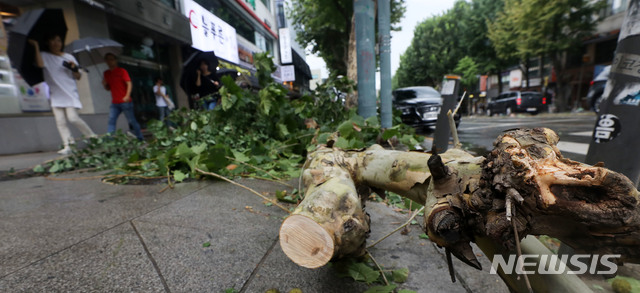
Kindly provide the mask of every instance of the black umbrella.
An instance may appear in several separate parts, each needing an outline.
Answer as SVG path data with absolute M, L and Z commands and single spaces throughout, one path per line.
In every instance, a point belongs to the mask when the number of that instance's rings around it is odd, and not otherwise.
M 219 63 L 218 59 L 213 51 L 209 52 L 205 52 L 197 51 L 190 56 L 184 63 L 180 82 L 180 86 L 184 89 L 186 93 L 190 95 L 195 94 L 195 89 L 194 89 L 196 77 L 196 70 L 199 69 L 200 64 L 201 60 L 206 60 L 209 64 L 209 71 L 216 73 L 216 68 Z
M 121 54 L 123 45 L 110 39 L 103 38 L 87 37 L 72 42 L 65 47 L 64 51 L 74 55 L 81 67 L 85 67 L 98 64 L 104 62 L 104 57 L 107 53 L 111 53 L 117 56 Z
M 230 68 L 222 68 L 216 71 L 217 78 L 221 80 L 223 76 L 230 76 L 234 81 L 238 76 L 238 71 L 234 69 Z
M 59 35 L 63 42 L 66 36 L 67 28 L 62 9 L 37 9 L 26 12 L 17 19 L 9 34 L 9 39 L 8 54 L 14 68 L 16 68 L 28 84 L 32 86 L 44 80 L 42 70 L 36 66 L 34 60 L 35 54 L 33 46 L 28 43 L 29 38 L 38 41 L 41 45 L 47 40 L 44 40 L 45 36 L 50 35 Z

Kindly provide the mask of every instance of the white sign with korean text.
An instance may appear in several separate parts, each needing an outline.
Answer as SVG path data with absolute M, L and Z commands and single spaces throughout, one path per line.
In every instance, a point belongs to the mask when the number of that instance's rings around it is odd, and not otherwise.
M 286 82 L 287 81 L 295 81 L 295 70 L 294 65 L 288 65 L 284 66 L 281 66 L 282 81 Z
M 192 47 L 205 52 L 214 51 L 216 56 L 235 63 L 239 63 L 237 38 L 235 29 L 231 26 L 192 0 L 184 0 L 184 14 L 189 19 L 192 39 Z
M 280 58 L 281 64 L 285 64 L 292 63 L 292 57 L 291 40 L 289 28 L 288 27 L 286 28 L 280 28 L 279 30 L 279 34 L 280 54 L 281 52 Z

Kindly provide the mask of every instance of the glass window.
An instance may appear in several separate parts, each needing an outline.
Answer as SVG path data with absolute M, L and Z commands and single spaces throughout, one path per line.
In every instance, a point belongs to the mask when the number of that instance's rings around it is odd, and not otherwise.
M 159 2 L 171 8 L 175 9 L 175 1 L 173 0 L 159 0 Z
M 286 21 L 284 3 L 282 2 L 278 2 L 277 5 L 277 15 L 278 27 L 281 28 L 287 27 L 287 23 Z

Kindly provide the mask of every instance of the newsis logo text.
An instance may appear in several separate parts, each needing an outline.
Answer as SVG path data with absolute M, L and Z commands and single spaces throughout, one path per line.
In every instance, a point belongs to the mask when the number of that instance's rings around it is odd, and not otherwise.
M 616 273 L 618 269 L 615 259 L 620 258 L 621 254 L 610 254 L 600 255 L 582 254 L 568 255 L 524 254 L 519 257 L 513 253 L 506 258 L 502 255 L 495 255 L 492 262 L 492 266 L 490 272 L 492 274 L 496 274 L 499 267 L 507 274 L 566 274 L 574 274 L 578 275 L 587 273 L 591 274 L 612 275 Z

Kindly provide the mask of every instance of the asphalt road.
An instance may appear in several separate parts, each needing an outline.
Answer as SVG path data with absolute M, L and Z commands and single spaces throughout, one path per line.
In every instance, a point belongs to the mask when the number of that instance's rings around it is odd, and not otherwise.
M 493 142 L 503 131 L 515 128 L 525 128 L 546 127 L 556 131 L 560 137 L 560 141 L 558 147 L 562 152 L 565 157 L 577 161 L 584 162 L 590 141 L 593 129 L 596 119 L 596 115 L 592 113 L 584 113 L 572 114 L 569 113 L 565 114 L 543 114 L 534 116 L 527 114 L 519 114 L 514 117 L 499 116 L 489 117 L 484 116 L 476 117 L 463 117 L 458 130 L 460 140 L 465 149 L 478 155 L 484 155 L 488 151 L 493 149 Z

